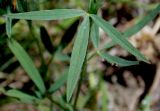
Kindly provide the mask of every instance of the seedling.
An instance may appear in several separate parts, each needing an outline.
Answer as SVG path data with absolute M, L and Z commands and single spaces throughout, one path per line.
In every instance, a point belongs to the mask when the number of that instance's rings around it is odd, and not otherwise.
M 75 91 L 77 84 L 78 86 L 73 108 L 77 109 L 76 108 L 76 104 L 80 90 L 80 87 L 86 74 L 87 63 L 88 59 L 88 54 L 90 51 L 88 48 L 88 44 L 91 39 L 96 51 L 93 53 L 98 55 L 102 58 L 106 60 L 110 63 L 119 66 L 126 66 L 135 65 L 139 63 L 138 61 L 148 62 L 148 60 L 126 39 L 139 31 L 157 15 L 160 11 L 160 5 L 159 5 L 145 17 L 136 24 L 124 32 L 122 33 L 120 32 L 109 23 L 96 14 L 102 2 L 101 0 L 90 0 L 88 12 L 81 9 L 63 9 L 45 10 L 35 11 L 20 13 L 9 13 L 5 15 L 6 19 L 6 30 L 8 37 L 8 45 L 10 49 L 16 57 L 30 78 L 38 88 L 38 91 L 35 91 L 38 96 L 32 96 L 24 92 L 19 91 L 15 89 L 12 89 L 4 92 L 8 96 L 19 98 L 20 100 L 33 102 L 45 98 L 50 98 L 52 93 L 56 92 L 59 88 L 63 86 L 65 82 L 67 82 L 66 97 L 66 105 L 67 103 L 71 104 L 72 97 Z M 79 26 L 74 43 L 71 56 L 69 69 L 65 71 L 63 75 L 52 85 L 47 90 L 44 84 L 45 84 L 39 72 L 28 55 L 24 49 L 17 41 L 12 38 L 11 29 L 11 23 L 13 19 L 36 20 L 60 20 L 73 18 L 75 17 L 79 17 L 83 18 Z M 116 56 L 113 56 L 103 51 L 103 50 L 111 47 L 115 45 L 115 43 L 119 45 L 137 58 L 137 61 L 131 61 L 120 58 Z M 108 35 L 112 40 L 112 42 L 106 45 L 103 49 L 99 49 L 99 28 L 103 29 Z M 54 49 L 50 42 L 48 45 L 51 47 L 47 46 L 47 43 L 44 44 L 49 48 L 46 49 L 51 53 L 54 53 Z M 42 26 L 41 29 L 41 33 L 45 34 L 46 32 Z M 67 107 L 59 105 L 63 110 Z M 42 38 L 43 42 L 46 39 Z M 50 101 L 54 102 L 53 100 Z

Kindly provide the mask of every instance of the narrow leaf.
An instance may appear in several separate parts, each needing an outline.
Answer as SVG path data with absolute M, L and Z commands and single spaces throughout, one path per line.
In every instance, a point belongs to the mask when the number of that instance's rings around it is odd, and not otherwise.
M 99 53 L 101 52 L 98 53 L 103 59 L 108 60 L 106 61 L 114 65 L 122 67 L 134 65 L 136 65 L 140 63 L 137 61 L 131 61 L 123 59 L 117 56 L 112 56 L 106 53 Z
M 123 36 L 127 38 L 128 38 L 140 31 L 141 29 L 156 17 L 156 15 L 160 13 L 160 5 L 158 5 L 155 9 L 151 11 L 148 15 L 144 17 L 137 23 L 131 27 L 127 29 L 127 30 L 123 32 Z M 113 41 L 111 42 L 107 44 L 106 43 L 105 49 L 107 49 L 113 47 L 116 43 Z
M 7 95 L 8 96 L 17 98 L 21 100 L 21 101 L 28 102 L 33 102 L 31 101 L 38 99 L 35 97 L 30 95 L 15 89 L 12 89 L 7 91 L 6 90 L 5 95 Z
M 76 17 L 82 16 L 86 14 L 87 13 L 82 10 L 74 9 L 56 9 L 52 10 L 44 10 L 36 11 L 28 12 L 20 13 L 8 14 L 4 16 L 14 19 L 19 19 L 34 20 L 55 20 L 66 19 Z
M 91 39 L 93 44 L 95 48 L 98 48 L 99 44 L 99 28 L 94 22 L 91 27 Z
M 8 40 L 8 45 L 11 50 L 18 60 L 23 67 L 24 69 L 35 84 L 39 89 L 43 95 L 44 91 L 45 93 L 45 88 L 44 83 L 38 71 L 34 65 L 34 64 L 29 56 L 20 44 L 15 41 L 16 40 L 10 39 L 12 40 Z
M 67 84 L 67 101 L 69 102 L 76 86 L 79 79 L 79 78 L 82 68 L 86 54 L 88 44 L 89 34 L 89 18 L 90 17 L 86 16 L 83 21 L 79 28 L 77 36 L 74 44 L 72 53 L 71 57 L 71 61 L 69 69 Z
M 12 23 L 12 19 L 11 19 L 7 17 L 6 18 L 6 33 L 9 38 L 11 37 L 11 33 Z
M 97 25 L 101 27 L 109 36 L 110 37 L 111 37 L 113 41 L 120 45 L 120 46 L 128 51 L 135 56 L 140 60 L 145 61 L 143 62 L 148 62 L 146 58 L 135 48 L 127 41 L 127 39 L 122 36 L 120 32 L 119 32 L 110 24 L 98 16 L 96 15 L 91 14 L 90 17 L 91 15 L 91 17 Z
M 69 70 L 65 70 L 61 77 L 52 85 L 51 86 L 49 90 L 50 93 L 53 93 L 63 86 L 66 81 L 67 81 L 68 71 Z
M 157 16 L 158 13 L 159 15 L 160 11 L 160 4 L 146 16 L 143 18 L 136 24 L 130 28 L 127 29 L 123 34 L 123 36 L 127 38 L 137 33 L 138 32 L 146 25 Z
M 8 17 L 6 17 L 6 33 L 9 38 L 11 37 L 11 33 L 12 23 L 12 19 Z M 10 14 L 11 12 L 11 10 L 9 6 L 7 8 L 7 13 Z

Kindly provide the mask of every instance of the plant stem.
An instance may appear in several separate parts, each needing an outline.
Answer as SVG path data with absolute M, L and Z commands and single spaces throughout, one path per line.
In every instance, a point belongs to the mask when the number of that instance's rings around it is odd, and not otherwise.
M 27 21 L 31 34 L 32 35 L 35 40 L 36 38 L 36 43 L 40 54 L 42 65 L 46 64 L 45 63 L 45 59 L 44 61 L 42 50 L 38 39 L 35 35 L 34 28 L 31 21 Z
M 59 103 L 57 101 L 53 100 L 52 101 L 53 103 L 64 110 L 64 111 L 69 110 L 67 109 Z
M 69 110 L 64 106 L 62 105 L 58 102 L 52 99 L 52 98 L 49 94 L 48 97 L 51 102 L 59 107 L 65 111 Z
M 112 47 L 107 47 L 109 48 L 100 48 L 93 51 L 89 53 L 89 55 L 87 59 L 87 61 L 88 61 L 93 58 L 93 57 L 97 55 L 97 52 L 102 52 L 106 50 L 110 50 L 108 49 Z

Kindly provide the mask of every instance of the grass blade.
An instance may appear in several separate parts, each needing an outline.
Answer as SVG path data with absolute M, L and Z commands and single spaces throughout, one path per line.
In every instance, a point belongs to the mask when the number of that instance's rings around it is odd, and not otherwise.
M 92 15 L 90 15 L 94 22 L 106 32 L 109 36 L 110 37 L 111 37 L 113 41 L 120 45 L 120 46 L 128 51 L 135 56 L 140 60 L 145 61 L 143 62 L 148 62 L 146 58 L 135 48 L 127 41 L 127 39 L 122 36 L 120 32 L 119 32 L 110 24 L 98 16 L 96 15 L 90 14 Z
M 86 16 L 83 21 L 79 28 L 77 36 L 74 44 L 72 53 L 71 57 L 71 61 L 69 69 L 68 77 L 67 82 L 67 102 L 69 102 L 76 86 L 80 75 L 81 71 L 84 61 L 86 54 L 88 44 L 89 34 L 89 26 L 90 26 L 89 22 L 89 18 L 90 17 Z
M 13 89 L 6 91 L 5 94 L 6 95 L 8 96 L 17 98 L 24 102 L 32 102 L 32 101 L 37 99 L 37 98 L 28 94 L 27 94 L 15 89 Z
M 141 29 L 156 17 L 156 15 L 160 13 L 160 5 L 158 5 L 155 9 L 151 11 L 148 15 L 144 17 L 137 23 L 131 27 L 127 29 L 127 30 L 123 32 L 123 36 L 127 38 L 128 38 L 140 31 Z M 105 45 L 105 49 L 107 49 L 113 47 L 116 43 L 113 41 Z
M 50 93 L 53 93 L 59 89 L 63 84 L 64 86 L 64 84 L 67 80 L 68 74 L 68 70 L 65 70 L 62 76 L 52 85 L 51 86 L 49 90 Z
M 123 36 L 127 38 L 137 33 L 138 32 L 146 25 L 152 20 L 156 17 L 156 15 L 160 13 L 160 5 L 159 5 L 146 16 L 142 19 L 136 24 L 130 28 L 128 28 L 125 32 L 124 30 Z
M 16 57 L 20 63 L 23 67 L 24 69 L 35 84 L 41 92 L 43 95 L 45 91 L 45 89 L 44 83 L 38 71 L 34 65 L 34 64 L 29 56 L 21 46 L 19 43 L 12 39 L 8 40 L 8 45 L 10 49 Z
M 94 22 L 91 27 L 91 39 L 93 44 L 95 48 L 98 48 L 99 44 L 99 28 Z
M 11 19 L 7 17 L 6 18 L 6 33 L 9 38 L 11 37 L 11 33 L 12 23 L 12 19 Z
M 11 18 L 12 19 L 19 19 L 34 20 L 55 20 L 66 19 L 76 17 L 85 15 L 86 13 L 85 11 L 76 9 L 56 9 L 52 10 L 44 10 L 36 11 L 21 13 L 8 14 L 4 16 Z
M 136 65 L 140 63 L 137 61 L 131 61 L 123 59 L 117 56 L 112 56 L 106 53 L 99 53 L 101 52 L 98 53 L 103 59 L 108 60 L 106 61 L 112 64 L 117 66 L 124 67 L 134 65 Z

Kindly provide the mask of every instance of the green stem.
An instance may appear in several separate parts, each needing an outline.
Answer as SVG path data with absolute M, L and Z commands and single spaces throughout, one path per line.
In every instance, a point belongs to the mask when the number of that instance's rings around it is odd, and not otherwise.
M 33 22 L 29 21 L 27 22 L 32 36 L 35 40 L 36 38 L 36 43 L 40 54 L 42 65 L 46 64 L 45 63 L 45 59 L 44 61 L 42 50 L 38 39 L 35 35 L 34 30 L 33 32 L 34 28 L 32 25 L 32 23 Z
M 93 58 L 93 57 L 97 55 L 97 52 L 102 52 L 106 50 L 108 50 L 112 47 L 107 47 L 109 48 L 101 48 L 93 51 L 89 53 L 89 57 L 87 58 L 87 62 L 88 61 Z
M 46 81 L 50 83 L 51 81 L 50 76 L 51 78 L 51 73 L 49 73 L 49 68 L 54 58 L 55 52 L 52 54 L 52 56 L 46 65 L 47 67 L 46 71 L 46 75 L 44 79 Z
M 53 100 L 52 101 L 53 103 L 64 110 L 64 111 L 69 110 L 67 109 L 59 103 L 57 101 Z
M 92 5 L 93 0 L 90 0 L 89 3 L 88 13 L 89 12 L 90 12 Z
M 49 94 L 48 96 L 49 99 L 52 103 L 51 104 L 53 103 L 54 104 L 65 111 L 67 111 L 69 109 L 65 107 L 58 102 L 52 99 L 52 98 Z M 52 105 L 52 106 L 53 106 L 54 105 Z

